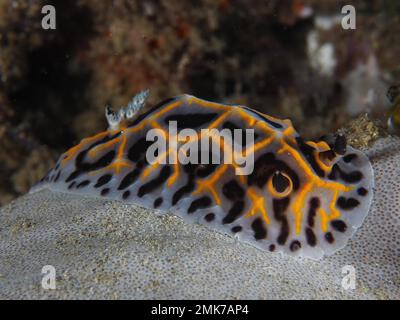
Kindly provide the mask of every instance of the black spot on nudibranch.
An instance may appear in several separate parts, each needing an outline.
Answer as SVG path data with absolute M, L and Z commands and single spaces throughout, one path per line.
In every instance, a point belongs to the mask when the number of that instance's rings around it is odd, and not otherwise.
M 337 178 L 337 174 L 339 174 L 340 178 L 344 181 L 348 183 L 356 183 L 360 181 L 363 177 L 362 173 L 359 171 L 353 171 L 349 173 L 344 172 L 338 165 L 339 164 L 334 164 L 332 168 L 331 172 L 328 176 L 328 178 L 332 180 L 336 180 Z
M 82 172 L 78 170 L 74 171 L 66 178 L 65 182 L 67 183 L 75 179 L 80 175 L 84 172 Z
M 75 181 L 74 181 L 70 183 L 68 187 L 69 190 L 73 188 L 75 184 Z
M 314 247 L 316 245 L 317 241 L 317 240 L 316 236 L 314 232 L 311 228 L 307 227 L 306 227 L 305 231 L 306 239 L 307 242 L 310 246 Z
M 211 164 L 199 164 L 196 169 L 196 176 L 199 177 L 203 178 L 208 176 L 209 175 L 214 172 L 219 165 L 210 163 Z M 209 159 L 213 159 L 211 157 L 211 155 Z
M 124 192 L 122 196 L 122 197 L 125 201 L 130 195 L 130 191 L 128 190 Z
M 194 182 L 192 180 L 188 180 L 190 181 L 184 186 L 177 190 L 174 194 L 172 198 L 172 204 L 173 206 L 177 204 L 181 198 L 183 198 L 185 194 L 188 194 L 194 190 L 195 186 Z
M 293 252 L 294 252 L 300 249 L 301 247 L 301 243 L 297 240 L 295 240 L 291 242 L 290 246 L 290 250 Z
M 237 219 L 243 212 L 244 206 L 245 204 L 243 200 L 239 200 L 234 202 L 230 210 L 229 210 L 227 215 L 223 218 L 222 222 L 223 224 L 227 224 L 231 223 Z
M 331 232 L 327 232 L 326 234 L 325 232 L 325 238 L 328 243 L 332 244 L 334 242 L 334 238 Z
M 273 244 L 272 243 L 269 247 L 269 251 L 271 252 L 275 251 L 276 246 Z
M 235 226 L 231 228 L 231 230 L 233 233 L 237 233 L 241 231 L 242 231 L 242 227 L 240 226 Z
M 358 195 L 363 196 L 364 196 L 368 193 L 367 189 L 366 189 L 362 187 L 358 188 L 357 191 Z
M 212 203 L 211 199 L 207 196 L 203 196 L 203 197 L 197 199 L 193 201 L 188 209 L 188 214 L 192 213 L 198 210 L 199 209 L 201 209 L 209 207 Z
M 347 227 L 346 223 L 344 221 L 340 220 L 332 220 L 331 223 L 332 228 L 336 230 L 337 231 L 342 232 L 342 233 L 346 231 Z
M 140 170 L 140 169 L 144 168 L 147 164 L 147 160 L 145 158 L 141 158 L 141 159 L 137 161 L 136 166 L 136 168 Z
M 138 197 L 141 197 L 153 191 L 161 186 L 168 179 L 172 172 L 171 167 L 169 166 L 164 166 L 161 170 L 158 176 L 152 180 L 141 186 L 138 191 Z
M 308 213 L 307 222 L 308 224 L 311 228 L 314 227 L 315 220 L 314 220 L 317 213 L 317 210 L 320 206 L 320 200 L 316 197 L 314 197 L 310 199 L 309 204 L 310 205 Z
M 287 198 L 279 199 L 274 199 L 273 202 L 273 207 L 274 215 L 275 219 L 279 221 L 281 224 L 281 228 L 280 233 L 277 238 L 277 240 L 278 244 L 283 245 L 285 244 L 289 235 L 289 226 L 287 218 L 285 214 L 285 212 L 288 206 L 290 201 L 290 197 L 285 197 Z
M 337 206 L 342 209 L 345 210 L 351 210 L 358 206 L 360 203 L 357 199 L 353 198 L 346 198 L 342 196 L 338 198 L 337 202 Z
M 119 186 L 118 185 L 118 190 L 124 190 L 135 182 L 140 173 L 140 170 L 136 168 L 135 169 L 128 173 L 122 180 Z
M 243 198 L 245 193 L 243 189 L 235 179 L 231 180 L 225 184 L 224 185 L 222 189 L 223 194 L 229 199 L 232 200 Z
M 140 160 L 145 159 L 145 157 L 148 147 L 150 146 L 155 142 L 151 141 L 147 141 L 145 137 L 144 137 L 135 142 L 128 150 L 128 154 L 127 155 L 129 160 L 133 162 L 137 162 Z
M 112 176 L 111 174 L 106 174 L 104 175 L 99 178 L 94 186 L 96 188 L 98 188 L 106 184 L 111 180 Z
M 260 240 L 266 238 L 267 236 L 267 230 L 262 219 L 258 217 L 252 222 L 251 226 L 254 232 L 254 237 L 256 240 Z
M 162 203 L 163 202 L 163 198 L 161 197 L 157 197 L 159 198 L 155 199 L 153 206 L 154 208 L 158 208 Z
M 357 158 L 357 155 L 355 154 L 349 154 L 347 155 L 342 158 L 344 162 L 349 163 L 353 161 L 353 160 Z
M 275 173 L 272 178 L 272 184 L 275 189 L 278 193 L 283 193 L 289 186 L 290 182 L 288 178 L 283 175 L 279 172 L 277 173 Z
M 101 190 L 101 195 L 104 196 L 105 196 L 109 193 L 110 189 L 109 188 L 105 188 Z
M 187 183 L 175 192 L 172 198 L 172 204 L 173 206 L 181 200 L 185 195 L 190 193 L 194 190 L 195 186 L 195 182 L 194 181 L 197 168 L 197 165 L 188 163 L 190 164 L 183 165 L 183 169 L 188 175 L 188 179 Z
M 209 213 L 205 215 L 204 219 L 208 222 L 210 222 L 214 220 L 215 218 L 215 214 L 213 213 Z
M 90 181 L 89 180 L 85 180 L 81 182 L 75 187 L 78 189 L 82 188 L 90 184 Z

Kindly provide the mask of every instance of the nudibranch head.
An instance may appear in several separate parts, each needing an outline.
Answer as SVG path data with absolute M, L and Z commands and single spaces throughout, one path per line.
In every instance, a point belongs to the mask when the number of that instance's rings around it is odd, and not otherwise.
M 318 259 L 343 247 L 361 224 L 368 213 L 372 198 L 374 182 L 372 167 L 366 155 L 359 151 L 347 146 L 345 138 L 341 135 L 326 137 L 318 141 L 304 141 L 294 129 L 290 120 L 280 120 L 243 106 L 232 106 L 215 103 L 184 95 L 169 99 L 147 110 L 142 110 L 147 93 L 141 93 L 133 99 L 131 104 L 117 112 L 106 111 L 109 122 L 108 130 L 85 139 L 62 155 L 53 169 L 31 191 L 35 191 L 45 187 L 62 192 L 80 193 L 138 204 L 165 212 L 171 211 L 187 221 L 201 223 L 217 231 L 232 235 L 263 250 L 302 256 Z M 239 154 L 245 155 L 253 161 L 250 172 L 244 173 Z M 164 148 L 156 148 L 158 161 L 154 162 L 149 159 L 149 155 L 155 148 L 155 141 L 164 143 Z M 252 133 L 252 139 L 242 138 L 237 144 L 235 133 L 244 131 Z M 233 162 L 223 160 L 224 151 L 233 149 Z M 196 161 L 183 161 L 189 153 Z M 218 132 L 232 133 L 230 140 Z M 234 143 L 242 148 L 240 154 L 233 148 Z

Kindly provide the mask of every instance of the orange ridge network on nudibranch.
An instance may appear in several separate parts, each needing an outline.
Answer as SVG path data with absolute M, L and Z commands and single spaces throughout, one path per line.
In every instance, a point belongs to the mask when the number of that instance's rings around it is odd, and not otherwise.
M 166 211 L 172 210 L 183 219 L 197 217 L 197 221 L 218 230 L 238 237 L 268 251 L 279 251 L 317 258 L 324 254 L 329 254 L 342 247 L 361 224 L 367 213 L 372 198 L 373 172 L 367 157 L 361 152 L 345 145 L 343 136 L 333 136 L 333 140 L 303 141 L 289 119 L 281 120 L 241 105 L 225 105 L 186 95 L 175 97 L 146 111 L 141 111 L 148 93 L 142 91 L 127 107 L 116 112 L 106 108 L 106 116 L 110 126 L 107 130 L 85 139 L 62 155 L 58 164 L 37 186 L 49 185 L 53 188 L 62 191 L 86 193 L 136 203 Z M 211 145 L 211 153 L 218 151 L 220 162 L 181 164 L 179 158 L 187 156 L 189 143 L 200 149 Z M 156 129 L 166 147 L 158 156 L 156 161 L 146 161 L 147 132 Z M 234 146 L 234 129 L 253 131 L 254 142 L 241 141 L 242 148 L 239 152 Z M 192 129 L 195 133 L 183 137 L 177 132 L 172 133 L 169 126 L 172 122 L 181 129 Z M 238 159 L 253 160 L 253 170 L 246 175 Z M 229 137 L 220 133 L 225 130 Z

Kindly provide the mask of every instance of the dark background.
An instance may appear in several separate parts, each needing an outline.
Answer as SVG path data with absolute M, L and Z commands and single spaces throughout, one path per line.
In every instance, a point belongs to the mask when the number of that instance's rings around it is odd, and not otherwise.
M 83 0 L 78 1 L 0 0 L 0 206 L 26 191 L 45 174 L 59 154 L 85 137 L 105 129 L 104 108 L 107 103 L 116 108 L 127 104 L 134 94 L 145 88 L 150 88 L 149 106 L 174 95 L 186 93 L 219 102 L 243 104 L 274 116 L 290 118 L 298 131 L 307 138 L 314 138 L 337 129 L 359 115 L 368 112 L 370 116 L 384 121 L 390 104 L 385 97 L 387 88 L 398 80 L 400 73 L 400 2 L 379 0 L 367 1 L 318 1 L 214 0 L 192 1 L 173 0 L 107 1 Z M 341 8 L 348 3 L 354 5 L 357 11 L 356 30 L 344 30 L 341 26 Z M 56 7 L 56 30 L 42 30 L 42 6 L 51 3 Z

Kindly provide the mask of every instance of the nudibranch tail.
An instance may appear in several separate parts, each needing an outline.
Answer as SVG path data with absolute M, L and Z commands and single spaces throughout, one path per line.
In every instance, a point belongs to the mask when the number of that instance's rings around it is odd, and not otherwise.
M 372 166 L 364 153 L 347 146 L 345 137 L 341 135 L 326 137 L 318 141 L 306 141 L 295 131 L 290 120 L 281 120 L 240 105 L 226 105 L 203 100 L 189 95 L 183 95 L 166 100 L 147 110 L 143 108 L 148 92 L 137 94 L 129 105 L 117 112 L 106 111 L 109 126 L 108 130 L 87 138 L 61 155 L 56 165 L 31 191 L 49 188 L 56 191 L 89 195 L 138 204 L 164 212 L 173 212 L 187 221 L 203 224 L 216 231 L 232 235 L 265 251 L 278 252 L 317 259 L 333 253 L 344 246 L 360 226 L 368 213 L 372 199 L 374 182 Z M 224 156 L 227 150 L 233 150 L 228 162 Z M 157 154 L 157 162 L 148 157 L 152 154 Z

